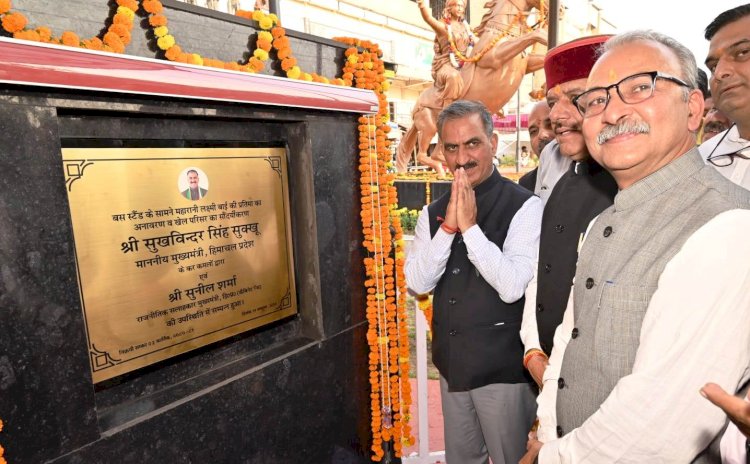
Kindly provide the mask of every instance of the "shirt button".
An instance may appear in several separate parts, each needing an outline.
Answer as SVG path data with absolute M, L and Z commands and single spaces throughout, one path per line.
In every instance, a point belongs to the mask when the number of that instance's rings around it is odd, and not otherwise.
M 564 434 L 561 426 L 557 426 L 556 429 L 557 434 L 558 438 L 562 438 Z
M 544 267 L 544 269 L 546 273 L 550 273 L 550 272 L 552 268 L 551 264 L 546 264 Z
M 605 237 L 609 237 L 611 234 L 613 230 L 612 231 L 612 227 L 608 226 L 604 228 L 603 235 Z
M 454 305 L 456 304 L 456 300 L 455 298 L 451 298 L 448 300 L 449 304 Z
M 578 337 L 579 333 L 579 332 L 578 328 L 573 328 L 571 333 L 571 337 L 572 339 L 576 339 Z
M 585 285 L 586 289 L 590 289 L 593 288 L 594 284 L 594 279 L 592 278 L 587 278 Z
M 453 275 L 458 275 L 460 272 L 460 268 L 453 268 L 455 269 L 451 269 L 453 270 L 451 271 Z
M 563 378 L 559 378 L 558 381 L 558 387 L 559 389 L 563 389 L 566 385 L 564 380 Z
M 565 227 L 565 226 L 561 224 L 556 224 L 554 228 L 557 233 L 561 233 L 564 231 Z
M 454 336 L 458 333 L 457 332 L 456 330 L 451 330 L 450 332 L 449 330 L 449 335 Z
M 541 312 L 544 311 L 544 306 L 540 303 L 538 304 L 537 305 L 537 312 Z

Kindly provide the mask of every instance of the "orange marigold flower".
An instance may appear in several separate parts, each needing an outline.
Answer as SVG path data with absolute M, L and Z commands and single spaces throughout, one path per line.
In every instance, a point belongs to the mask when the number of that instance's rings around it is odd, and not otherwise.
M 238 71 L 240 70 L 240 66 L 237 63 L 233 62 L 228 62 L 226 63 L 225 64 L 225 68 L 231 70 Z
M 95 37 L 94 38 L 85 40 L 82 42 L 83 47 L 92 50 L 102 50 L 103 48 L 103 44 L 102 42 L 99 38 Z
M 247 19 L 252 19 L 252 14 L 253 12 L 251 11 L 239 9 L 235 14 L 237 16 Z
M 78 35 L 71 31 L 64 31 L 61 37 L 62 44 L 67 46 L 74 47 L 79 47 L 81 42 Z
M 36 32 L 40 35 L 40 40 L 44 42 L 48 42 L 51 38 L 52 34 L 51 30 L 47 27 L 43 26 L 41 26 L 36 29 Z
M 4 14 L 6 13 L 10 10 L 11 6 L 10 0 L 0 0 L 0 14 Z
M 123 25 L 127 27 L 132 27 L 132 21 L 127 15 L 120 13 L 118 13 L 114 15 L 113 20 L 113 24 L 119 24 Z
M 20 31 L 24 29 L 27 23 L 27 18 L 20 13 L 8 13 L 3 16 L 2 21 L 2 26 L 6 31 L 10 33 L 14 33 Z
M 296 59 L 292 57 L 289 57 L 283 60 L 282 61 L 281 66 L 282 70 L 287 71 L 296 65 L 297 63 Z
M 168 60 L 172 61 L 176 61 L 179 56 L 182 52 L 181 48 L 177 45 L 175 45 L 166 50 L 165 55 Z
M 22 40 L 37 41 L 37 42 L 41 41 L 39 33 L 33 30 L 23 30 L 13 34 L 14 38 Z
M 285 29 L 279 26 L 277 26 L 272 28 L 271 33 L 273 37 L 277 39 L 285 36 Z
M 143 8 L 149 13 L 153 14 L 157 14 L 163 12 L 163 6 L 159 0 L 144 0 L 142 3 Z
M 260 60 L 254 57 L 251 57 L 248 62 L 248 66 L 250 67 L 253 72 L 259 72 L 263 70 L 265 65 L 264 65 L 263 61 Z
M 167 20 L 166 16 L 162 14 L 154 14 L 149 17 L 149 24 L 153 27 L 166 26 L 168 21 Z
M 120 38 L 116 33 L 112 32 L 108 32 L 104 34 L 103 40 L 104 44 L 109 46 L 115 49 L 120 47 L 124 48 L 124 44 L 122 42 Z
M 282 48 L 277 51 L 277 57 L 282 60 L 290 56 L 291 56 L 291 49 L 289 48 Z
M 256 43 L 257 48 L 259 48 L 267 52 L 271 50 L 271 42 L 268 41 L 264 39 L 259 38 Z
M 110 32 L 113 32 L 122 38 L 126 37 L 130 38 L 130 32 L 127 26 L 126 26 L 122 24 L 113 24 L 109 29 Z
M 130 9 L 134 12 L 138 10 L 138 4 L 136 0 L 117 0 L 118 1 L 116 3 L 120 6 L 126 7 Z

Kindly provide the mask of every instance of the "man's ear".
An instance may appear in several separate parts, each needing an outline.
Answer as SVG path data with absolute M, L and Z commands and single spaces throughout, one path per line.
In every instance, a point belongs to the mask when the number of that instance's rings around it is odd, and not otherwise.
M 692 132 L 698 131 L 702 123 L 705 103 L 702 93 L 696 89 L 690 91 L 688 99 L 688 107 L 689 111 L 688 116 L 688 129 Z

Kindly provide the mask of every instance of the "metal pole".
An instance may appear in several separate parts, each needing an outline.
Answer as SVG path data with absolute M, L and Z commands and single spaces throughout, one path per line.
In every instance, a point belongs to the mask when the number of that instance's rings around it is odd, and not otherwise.
M 520 101 L 520 88 L 516 93 L 517 102 L 516 107 L 516 135 L 515 164 L 515 171 L 517 174 L 520 170 L 520 141 L 521 121 L 521 117 L 520 110 L 521 106 Z
M 548 49 L 551 49 L 557 45 L 558 32 L 559 10 L 559 0 L 549 0 L 549 8 L 548 41 Z
M 270 0 L 269 5 L 269 12 L 276 15 L 277 17 L 281 18 L 280 7 L 280 5 L 279 0 Z

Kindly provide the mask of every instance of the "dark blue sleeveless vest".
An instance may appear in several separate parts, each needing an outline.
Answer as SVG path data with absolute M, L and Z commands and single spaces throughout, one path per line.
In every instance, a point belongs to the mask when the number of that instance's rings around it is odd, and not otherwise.
M 466 246 L 460 234 L 455 235 L 446 268 L 434 291 L 433 306 L 433 335 L 432 346 L 433 362 L 447 382 L 451 391 L 463 391 L 495 383 L 522 383 L 530 380 L 522 364 L 523 348 L 519 335 L 524 303 L 524 298 L 510 304 L 502 301 L 497 292 L 479 273 L 468 258 Z M 509 180 L 502 178 L 495 169 L 492 175 L 474 189 L 477 203 L 477 223 L 487 238 L 502 249 L 510 224 L 516 213 L 533 194 Z M 436 233 L 446 212 L 450 196 L 448 192 L 428 206 L 431 237 Z

